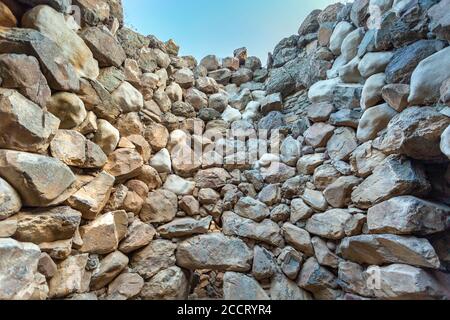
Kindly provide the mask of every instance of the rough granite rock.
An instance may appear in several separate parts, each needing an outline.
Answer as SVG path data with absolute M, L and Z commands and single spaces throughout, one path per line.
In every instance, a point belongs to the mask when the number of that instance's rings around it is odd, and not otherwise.
M 17 228 L 13 238 L 22 242 L 30 242 L 36 244 L 40 244 L 44 242 L 55 242 L 55 241 L 71 239 L 74 235 L 81 222 L 81 213 L 68 207 L 57 207 L 53 208 L 22 211 L 12 218 L 17 221 Z
M 409 103 L 413 105 L 425 105 L 428 103 L 433 103 L 439 100 L 440 96 L 440 88 L 443 82 L 450 77 L 450 72 L 445 68 L 440 68 L 439 66 L 448 64 L 450 57 L 450 48 L 443 49 L 421 61 L 413 73 L 411 79 L 411 91 L 408 100 Z
M 35 287 L 35 277 L 37 273 L 38 264 L 40 256 L 40 250 L 38 246 L 30 243 L 21 243 L 9 238 L 4 239 L 0 239 L 0 255 L 2 258 L 0 261 L 0 298 L 3 300 L 30 300 L 33 295 Z
M 114 212 L 110 212 L 99 217 L 88 224 L 81 227 L 80 230 L 80 234 L 83 244 L 80 249 L 80 252 L 84 253 L 99 254 L 107 254 L 113 252 L 118 248 L 119 238 L 119 228 Z
M 78 91 L 80 87 L 80 83 L 75 68 L 63 54 L 56 43 L 39 32 L 31 29 L 9 28 L 0 28 L 0 53 L 14 53 L 31 55 L 37 58 L 39 61 L 41 69 L 46 78 L 51 89 L 59 91 Z
M 124 300 L 131 299 L 138 295 L 142 289 L 144 285 L 144 280 L 138 274 L 134 273 L 122 273 L 108 285 L 108 298 L 115 300 Z
M 249 197 L 244 197 L 239 200 L 234 209 L 237 214 L 245 218 L 251 219 L 260 222 L 269 216 L 270 214 L 269 208 L 263 203 L 259 201 Z
M 140 213 L 140 217 L 142 221 L 150 223 L 166 223 L 171 221 L 175 218 L 178 208 L 178 201 L 177 196 L 173 193 L 167 190 L 158 190 L 150 193 L 145 200 L 144 204 Z
M 133 270 L 146 280 L 150 279 L 159 272 L 174 265 L 176 261 L 175 256 L 175 251 L 178 245 L 166 240 L 154 240 L 147 246 L 133 254 L 131 258 L 130 265 Z
M 387 83 L 393 83 L 408 84 L 415 69 L 421 61 L 444 48 L 444 44 L 442 41 L 432 40 L 420 40 L 413 43 L 394 52 L 392 59 L 386 67 L 386 79 Z
M 422 196 L 427 195 L 430 190 L 430 184 L 422 167 L 414 163 L 410 160 L 401 156 L 393 156 L 387 158 L 378 166 L 377 166 L 371 175 L 355 189 L 352 194 L 352 200 L 359 208 L 369 208 L 374 205 L 397 196 L 408 195 Z
M 89 254 L 81 254 L 77 255 L 71 256 L 59 264 L 56 272 L 49 283 L 49 297 L 59 299 L 64 298 L 75 293 L 82 293 L 86 291 L 84 288 L 84 283 L 86 280 L 86 274 L 88 273 L 85 269 L 88 262 Z
M 178 267 L 174 266 L 161 271 L 151 278 L 149 282 L 145 283 L 139 295 L 144 300 L 183 300 L 187 299 L 189 288 L 188 278 L 183 270 Z
M 275 246 L 281 246 L 284 242 L 278 225 L 273 221 L 266 219 L 259 223 L 252 220 L 243 218 L 232 212 L 226 212 L 222 215 L 223 233 L 228 236 L 235 236 L 257 240 Z
M 184 268 L 193 270 L 198 269 L 209 269 L 223 271 L 228 271 L 245 272 L 251 270 L 251 261 L 253 257 L 253 253 L 243 241 L 237 238 L 227 237 L 219 233 L 209 233 L 211 234 L 197 236 L 184 241 L 178 244 L 176 255 L 177 266 L 178 265 Z
M 0 176 L 4 179 L 9 182 L 20 195 L 24 205 L 34 207 L 44 207 L 61 203 L 71 195 L 63 193 L 75 182 L 75 176 L 69 168 L 57 159 L 52 158 L 29 153 L 6 150 L 0 150 Z M 27 180 L 20 179 L 24 173 L 27 177 Z
M 50 145 L 51 152 L 53 157 L 59 159 L 67 165 L 75 167 L 91 169 L 95 169 L 103 167 L 107 161 L 107 157 L 101 148 L 96 144 L 87 139 L 79 132 L 72 130 L 58 130 Z
M 236 299 L 241 300 L 269 300 L 269 296 L 267 294 L 264 290 L 256 280 L 244 274 L 235 272 L 226 272 L 223 279 L 224 300 L 234 300 Z
M 113 36 L 108 32 L 100 28 L 96 27 L 91 27 L 83 30 L 81 36 L 93 54 L 95 59 L 98 61 L 100 67 L 109 67 L 111 66 L 120 67 L 126 59 L 126 55 L 124 50 Z
M 0 221 L 6 219 L 10 216 L 16 214 L 20 210 L 22 206 L 22 202 L 19 195 L 11 185 L 6 181 L 0 178 Z
M 120 274 L 123 269 L 127 266 L 129 261 L 128 257 L 118 251 L 114 251 L 116 252 L 111 253 L 104 258 L 100 261 L 100 265 L 93 271 L 90 283 L 90 288 L 93 290 L 98 290 L 108 285 L 116 276 Z
M 10 89 L 16 89 L 23 95 L 35 103 L 44 108 L 51 95 L 51 91 L 46 79 L 40 70 L 39 62 L 35 57 L 22 54 L 2 54 L 0 57 L 0 71 L 2 75 L 2 87 Z
M 277 274 L 272 280 L 270 291 L 270 296 L 272 300 L 278 300 L 285 301 L 283 300 L 293 301 L 297 301 L 312 300 L 311 295 L 307 291 L 302 289 L 293 281 L 288 278 L 282 274 Z
M 299 228 L 294 225 L 290 223 L 285 223 L 282 228 L 283 235 L 286 240 L 286 242 L 300 252 L 308 256 L 314 255 L 314 250 L 311 241 L 310 234 L 306 230 Z
M 368 210 L 367 217 L 368 228 L 370 232 L 379 234 L 388 233 L 402 235 L 407 235 L 412 234 L 424 236 L 445 231 L 450 227 L 450 207 L 443 204 L 427 201 L 411 196 L 403 196 L 394 198 L 374 206 Z
M 91 181 L 85 185 L 70 197 L 67 201 L 72 208 L 79 210 L 83 214 L 83 218 L 87 220 L 95 220 L 98 215 L 103 209 L 109 199 L 115 180 L 113 176 L 104 171 L 103 171 Z
M 345 237 L 345 228 L 352 216 L 347 210 L 339 209 L 334 209 L 323 213 L 313 215 L 307 222 L 306 227 L 307 231 L 312 234 L 317 235 L 323 238 L 333 240 L 339 240 Z
M 37 30 L 47 37 L 54 41 L 60 47 L 61 52 L 74 67 L 77 73 L 81 77 L 85 77 L 91 79 L 95 79 L 99 74 L 99 69 L 98 64 L 85 42 L 72 30 L 68 26 L 65 21 L 63 14 L 60 13 L 48 6 L 43 5 L 35 7 L 26 13 L 22 20 L 23 27 Z
M 365 235 L 346 238 L 340 243 L 339 251 L 343 258 L 362 264 L 377 265 L 382 265 L 390 263 L 402 263 L 420 267 L 439 269 L 441 264 L 434 249 L 429 242 L 425 239 L 386 234 L 382 235 Z
M 376 143 L 376 148 L 382 151 L 386 154 L 394 154 L 399 153 L 404 154 L 414 159 L 423 160 L 440 160 L 445 157 L 441 152 L 439 143 L 440 143 L 442 133 L 445 131 L 450 124 L 450 118 L 440 113 L 434 107 L 411 107 L 394 117 L 388 125 L 386 133 L 380 137 L 380 141 Z
M 254 251 L 254 255 L 252 271 L 252 275 L 258 280 L 269 279 L 275 274 L 277 270 L 277 266 L 275 258 L 273 254 L 269 251 L 263 247 L 259 246 L 255 246 Z
M 49 112 L 42 110 L 40 106 L 27 99 L 18 92 L 8 89 L 0 89 L 0 115 L 2 119 L 2 124 L 0 128 L 0 147 L 2 148 L 28 152 L 45 153 L 51 141 L 60 125 L 59 119 Z
M 191 218 L 187 218 L 177 219 L 173 221 L 158 228 L 158 232 L 162 238 L 179 238 L 186 237 L 198 234 L 204 234 L 208 232 L 212 217 L 207 217 L 200 220 L 196 220 Z
M 357 132 L 357 136 L 358 140 L 362 142 L 366 142 L 372 140 L 376 138 L 379 132 L 386 128 L 390 122 L 398 113 L 387 104 L 383 104 L 381 105 L 375 106 L 365 111 L 363 115 L 360 120 Z

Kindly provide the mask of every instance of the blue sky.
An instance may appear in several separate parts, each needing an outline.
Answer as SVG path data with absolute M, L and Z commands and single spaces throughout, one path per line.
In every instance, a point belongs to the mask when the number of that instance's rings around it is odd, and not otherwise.
M 181 48 L 180 55 L 194 55 L 198 60 L 208 54 L 215 54 L 222 58 L 233 54 L 234 49 L 245 46 L 248 48 L 249 54 L 260 57 L 265 65 L 267 59 L 267 55 L 281 39 L 296 33 L 302 21 L 312 10 L 325 7 L 329 4 L 336 2 L 335 0 L 123 0 L 125 11 L 126 24 L 145 35 L 152 34 L 164 41 L 172 38 Z

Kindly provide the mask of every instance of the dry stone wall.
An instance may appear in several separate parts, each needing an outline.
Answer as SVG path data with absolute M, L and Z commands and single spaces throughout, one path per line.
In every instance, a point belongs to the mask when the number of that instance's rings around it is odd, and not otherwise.
M 165 43 L 152 36 L 143 36 L 124 26 L 121 0 L 1 0 L 0 11 L 0 299 L 108 299 L 272 299 L 276 300 L 343 299 L 448 299 L 450 295 L 450 0 L 358 0 L 350 4 L 337 3 L 311 13 L 293 36 L 283 39 L 269 56 L 267 69 L 243 47 L 224 59 L 211 55 L 198 62 L 191 56 L 178 56 L 179 48 L 171 39 Z

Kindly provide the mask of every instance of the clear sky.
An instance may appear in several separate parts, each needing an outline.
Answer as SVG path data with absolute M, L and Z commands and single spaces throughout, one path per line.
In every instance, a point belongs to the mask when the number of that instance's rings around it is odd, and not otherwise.
M 295 34 L 304 18 L 314 9 L 323 8 L 332 3 L 337 2 L 336 0 L 123 0 L 125 11 L 125 19 L 127 25 L 146 35 L 151 34 L 164 41 L 172 38 L 181 48 L 180 55 L 192 55 L 199 59 L 209 54 L 216 54 L 221 58 L 232 55 L 234 49 L 244 46 L 248 48 L 249 54 L 260 57 L 264 65 L 267 59 L 267 53 L 272 51 L 275 46 L 282 38 Z

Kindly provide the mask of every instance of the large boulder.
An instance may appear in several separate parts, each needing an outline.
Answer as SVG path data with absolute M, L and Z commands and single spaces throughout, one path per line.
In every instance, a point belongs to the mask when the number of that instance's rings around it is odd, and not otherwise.
M 359 28 L 349 33 L 345 38 L 342 43 L 341 50 L 344 61 L 346 63 L 353 59 L 357 54 L 359 45 L 364 37 L 364 28 Z
M 347 206 L 351 203 L 351 194 L 354 188 L 362 182 L 362 179 L 358 178 L 354 176 L 344 176 L 339 178 L 335 181 L 329 185 L 327 187 L 324 191 L 324 195 L 327 201 L 332 207 L 337 208 L 343 208 Z
M 111 253 L 105 257 L 101 260 L 99 265 L 93 272 L 90 284 L 90 290 L 99 290 L 107 285 L 118 276 L 125 267 L 127 267 L 129 260 L 129 258 L 119 251 L 114 251 L 116 252 Z
M 330 139 L 327 144 L 327 150 L 330 157 L 333 161 L 347 160 L 353 151 L 357 148 L 358 144 L 356 137 L 355 131 L 351 128 L 345 127 L 340 127 L 335 130 L 333 135 Z
M 393 55 L 392 52 L 369 52 L 362 58 L 358 66 L 358 69 L 362 77 L 367 78 L 375 74 L 384 72 Z
M 105 166 L 104 165 L 104 170 L 116 178 L 118 181 L 131 179 L 139 174 L 141 169 L 143 165 L 143 159 L 140 153 L 136 149 L 126 148 L 119 148 L 109 155 L 108 160 Z
M 2 75 L 2 87 L 17 90 L 23 95 L 35 103 L 42 107 L 46 107 L 46 101 L 50 98 L 51 92 L 46 79 L 40 69 L 39 62 L 35 57 L 22 54 L 2 54 L 0 57 L 0 71 Z
M 0 89 L 0 116 L 2 120 L 2 124 L 0 127 L 0 148 L 14 149 L 15 150 L 41 153 L 45 153 L 48 148 L 50 142 L 55 135 L 60 123 L 59 119 L 50 113 L 41 109 L 38 105 L 28 100 L 18 92 L 7 89 Z
M 83 213 L 83 218 L 89 220 L 94 220 L 103 209 L 109 199 L 115 180 L 113 176 L 104 171 L 99 174 L 91 181 L 85 185 L 70 197 L 68 200 L 69 205 L 73 208 L 78 210 Z
M 196 187 L 201 188 L 208 188 L 217 189 L 223 187 L 231 178 L 230 174 L 226 170 L 222 168 L 213 168 L 211 169 L 201 170 L 196 174 L 194 179 L 196 183 Z
M 140 111 L 144 105 L 144 99 L 140 91 L 139 91 L 128 82 L 124 81 L 113 93 L 112 91 L 112 97 L 115 104 L 119 106 L 123 113 L 136 112 Z
M 6 219 L 10 216 L 18 212 L 22 208 L 22 203 L 19 195 L 9 183 L 4 180 L 0 178 L 0 221 Z
M 85 269 L 88 262 L 89 256 L 88 254 L 81 254 L 77 255 L 71 256 L 58 264 L 58 268 L 54 276 L 49 282 L 49 297 L 53 299 L 64 298 L 72 294 L 85 292 L 88 288 L 85 288 L 85 282 L 89 277 L 89 273 Z
M 46 107 L 47 107 L 48 111 L 60 119 L 60 129 L 72 129 L 82 124 L 87 116 L 87 112 L 84 104 L 82 100 L 75 94 L 67 92 L 60 92 L 54 94 L 49 100 Z
M 257 280 L 261 280 L 271 278 L 275 273 L 277 268 L 275 258 L 273 254 L 269 251 L 263 247 L 259 246 L 255 246 L 254 251 L 254 257 L 253 261 L 252 274 Z
M 264 290 L 256 280 L 246 275 L 241 273 L 231 272 L 226 272 L 223 279 L 224 300 L 269 300 L 269 297 Z
M 93 140 L 96 144 L 100 146 L 104 153 L 107 155 L 111 154 L 116 148 L 119 142 L 120 138 L 120 134 L 118 130 L 112 125 L 107 120 L 99 119 L 96 124 L 98 128 L 94 136 Z
M 362 93 L 361 102 L 361 108 L 364 110 L 372 107 L 380 103 L 383 99 L 382 94 L 382 90 L 385 85 L 386 77 L 384 73 L 379 73 L 373 75 L 366 80 Z
M 423 167 L 401 156 L 392 155 L 387 158 L 374 170 L 372 175 L 370 176 L 353 191 L 352 196 L 352 200 L 358 207 L 367 208 L 396 196 L 409 195 L 423 196 L 428 194 L 431 186 L 427 179 Z
M 267 219 L 259 223 L 252 220 L 243 218 L 232 212 L 226 212 L 222 215 L 223 233 L 228 236 L 235 236 L 252 239 L 263 242 L 273 246 L 281 246 L 283 243 L 283 239 L 281 235 L 279 226 L 274 222 Z
M 401 113 L 408 105 L 408 98 L 410 90 L 410 86 L 406 84 L 388 84 L 381 89 L 381 93 L 382 97 L 388 104 L 392 108 Z
M 313 215 L 307 222 L 306 226 L 306 230 L 312 234 L 317 235 L 324 238 L 333 240 L 337 240 L 341 239 L 345 237 L 345 228 L 353 216 L 346 210 L 340 209 L 334 209 L 323 213 Z
M 348 34 L 354 30 L 354 28 L 351 23 L 350 23 L 346 21 L 340 21 L 336 26 L 331 36 L 330 41 L 329 47 L 332 52 L 337 56 L 340 55 L 341 51 L 341 47 L 344 40 Z
M 380 141 L 375 143 L 375 147 L 387 154 L 404 154 L 414 159 L 423 160 L 443 160 L 444 156 L 441 151 L 439 146 L 442 134 L 450 124 L 450 118 L 442 114 L 432 107 L 411 107 L 393 118 L 387 128 L 387 132 L 380 137 Z
M 142 289 L 144 285 L 144 281 L 142 277 L 135 273 L 122 273 L 108 285 L 108 296 L 114 300 L 125 300 L 130 299 L 135 297 L 139 294 Z
M 428 15 L 430 18 L 430 27 L 429 25 L 430 30 L 436 34 L 439 39 L 450 41 L 450 32 L 449 17 L 448 10 L 446 10 L 450 4 L 448 0 L 444 0 L 437 3 L 432 7 L 428 11 Z
M 272 300 L 289 301 L 295 301 L 312 300 L 311 295 L 306 291 L 300 288 L 295 282 L 291 280 L 283 274 L 276 274 L 272 279 L 270 291 L 270 296 Z
M 369 0 L 356 0 L 352 5 L 350 13 L 350 18 L 354 25 L 358 26 L 359 27 L 364 26 L 364 25 L 369 17 L 370 13 L 369 10 L 371 1 Z
M 270 215 L 270 211 L 268 207 L 263 203 L 250 197 L 244 197 L 239 200 L 235 207 L 235 212 L 239 215 L 245 218 L 254 220 L 260 222 L 266 218 Z
M 360 145 L 354 150 L 350 158 L 350 162 L 352 170 L 359 177 L 365 178 L 371 175 L 373 171 L 386 157 L 384 153 L 378 150 L 373 147 L 373 143 L 370 141 Z
M 20 195 L 24 205 L 32 207 L 44 207 L 58 204 L 66 200 L 71 195 L 64 192 L 75 182 L 75 177 L 71 170 L 64 164 L 56 159 L 44 156 L 28 153 L 6 150 L 0 150 L 0 176 L 10 183 Z
M 280 92 L 284 98 L 294 91 L 296 87 L 296 82 L 294 78 L 284 69 L 286 68 L 280 67 L 282 68 L 272 69 L 271 68 L 268 79 L 266 83 L 266 90 L 268 94 L 276 93 Z
M 125 53 L 123 49 L 117 41 L 109 32 L 97 27 L 92 27 L 82 30 L 81 36 L 94 55 L 94 57 L 98 62 L 100 67 L 108 67 L 112 66 L 119 67 L 122 65 L 126 58 Z
M 358 140 L 362 142 L 366 142 L 372 140 L 376 138 L 379 132 L 386 128 L 392 118 L 399 114 L 387 104 L 383 104 L 371 108 L 365 111 L 361 119 L 360 120 L 357 132 L 357 136 Z
M 314 250 L 311 241 L 311 237 L 309 233 L 305 230 L 294 225 L 290 223 L 285 223 L 282 227 L 283 235 L 287 243 L 300 252 L 308 256 L 314 256 Z
M 103 255 L 108 254 L 116 250 L 117 250 L 119 242 L 119 232 L 115 212 L 111 212 L 101 216 L 80 228 L 80 234 L 83 244 L 79 250 L 82 253 L 87 253 Z
M 367 219 L 367 224 L 370 232 L 379 234 L 386 233 L 396 234 L 400 235 L 405 234 L 428 235 L 445 231 L 450 225 L 450 207 L 445 205 L 420 199 L 412 196 L 403 196 L 394 198 L 374 206 L 368 210 Z
M 212 217 L 207 217 L 200 220 L 198 220 L 191 218 L 185 218 L 177 219 L 173 221 L 158 228 L 158 232 L 161 237 L 170 239 L 173 238 L 179 238 L 186 237 L 199 234 L 204 234 L 208 232 Z
M 450 77 L 450 70 L 447 68 L 442 68 L 441 66 L 450 64 L 450 48 L 448 47 L 436 53 L 421 61 L 413 73 L 411 79 L 411 91 L 408 100 L 410 104 L 425 105 L 428 103 L 434 103 L 438 101 L 440 97 L 440 90 L 442 83 Z
M 124 240 L 120 243 L 119 250 L 124 253 L 128 254 L 148 245 L 153 239 L 157 233 L 154 227 L 150 224 L 146 224 L 139 220 L 140 219 L 136 219 L 129 225 L 127 234 Z
M 386 79 L 387 83 L 395 83 L 408 84 L 415 69 L 421 61 L 444 48 L 444 44 L 442 41 L 432 40 L 420 40 L 395 51 L 391 61 L 389 63 L 386 68 Z
M 343 258 L 361 264 L 378 265 L 382 265 L 390 263 L 402 263 L 420 267 L 436 269 L 440 268 L 441 263 L 434 249 L 431 245 L 428 240 L 411 237 L 407 237 L 395 235 L 385 234 L 383 235 L 364 235 L 346 238 L 340 244 L 339 251 Z
M 17 221 L 17 230 L 13 237 L 17 240 L 23 242 L 29 242 L 39 244 L 46 242 L 53 242 L 63 240 L 72 239 L 81 221 L 81 213 L 68 207 L 54 207 L 56 208 L 47 209 L 29 210 L 21 212 L 13 218 Z
M 35 56 L 39 61 L 41 69 L 47 80 L 48 84 L 52 89 L 60 91 L 78 91 L 80 88 L 80 83 L 75 68 L 68 60 L 61 51 L 57 43 L 56 43 L 39 32 L 31 29 L 7 28 L 0 29 L 0 53 L 17 53 Z
M 172 221 L 175 217 L 178 210 L 178 200 L 177 195 L 167 190 L 160 189 L 150 193 L 145 200 L 144 204 L 140 213 L 140 217 L 142 221 L 146 222 L 155 223 L 166 223 Z
M 381 299 L 386 300 L 423 300 L 446 299 L 448 292 L 445 292 L 445 283 L 441 283 L 440 279 L 437 274 L 423 269 L 403 264 L 393 264 L 385 267 L 371 266 L 365 270 L 360 265 L 346 261 L 339 264 L 339 281 L 341 285 L 346 291 L 351 292 L 364 297 Z
M 94 58 L 92 53 L 85 43 L 67 24 L 64 18 L 64 15 L 56 11 L 52 7 L 41 5 L 35 7 L 26 13 L 22 20 L 23 27 L 38 30 L 45 36 L 54 41 L 58 46 L 62 53 L 73 66 L 80 77 L 85 77 L 91 79 L 96 79 L 99 74 L 98 62 Z
M 251 270 L 251 261 L 253 257 L 253 251 L 249 249 L 247 245 L 242 240 L 235 238 L 227 237 L 220 233 L 212 233 L 210 234 L 197 236 L 179 243 L 176 254 L 177 264 L 184 268 L 193 270 L 200 269 L 209 269 L 223 271 L 230 271 L 245 272 Z
M 51 147 L 51 153 L 53 157 L 58 159 L 70 166 L 94 169 L 103 167 L 107 161 L 107 157 L 100 147 L 96 144 L 87 139 L 79 132 L 72 130 L 58 130 L 50 145 Z
M 320 25 L 319 24 L 318 17 L 322 11 L 323 10 L 314 10 L 306 17 L 300 26 L 298 32 L 299 35 L 302 36 L 312 33 L 316 33 L 318 30 Z
M 144 300 L 180 300 L 187 299 L 189 288 L 188 278 L 185 271 L 175 266 L 169 268 L 161 271 L 151 278 L 149 282 L 145 283 L 139 295 Z
M 142 277 L 147 280 L 151 278 L 159 272 L 174 265 L 176 261 L 175 256 L 175 252 L 177 245 L 167 240 L 154 240 L 147 246 L 133 254 L 130 263 L 131 269 Z
M 305 142 L 314 148 L 318 148 L 326 146 L 328 141 L 333 135 L 335 127 L 330 125 L 326 123 L 316 123 L 306 130 L 304 134 Z
M 300 287 L 314 294 L 315 299 L 319 299 L 323 293 L 330 292 L 330 290 L 336 289 L 338 288 L 337 279 L 335 275 L 325 267 L 321 266 L 318 262 L 316 258 L 311 257 L 304 263 L 297 282 Z
M 29 243 L 21 243 L 9 238 L 5 239 L 0 239 L 0 300 L 28 300 L 32 298 L 36 286 L 35 281 L 39 261 L 41 253 L 39 248 L 37 245 Z
M 396 264 L 381 268 L 379 273 L 381 282 L 379 288 L 375 288 L 374 292 L 375 298 L 390 300 L 413 300 L 444 299 L 448 299 L 449 295 L 445 282 L 438 277 L 434 274 L 426 270 L 403 264 Z M 448 275 L 442 275 L 445 277 Z

